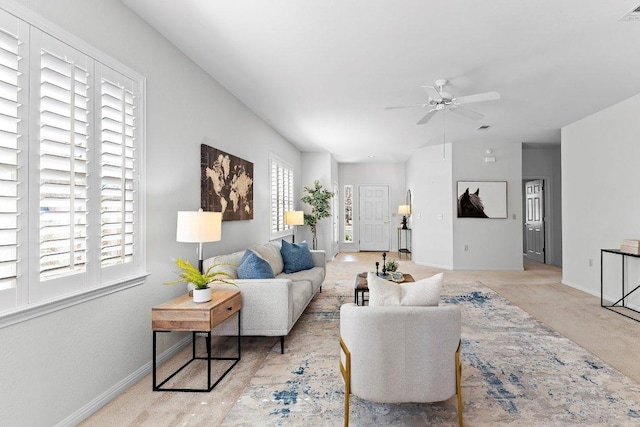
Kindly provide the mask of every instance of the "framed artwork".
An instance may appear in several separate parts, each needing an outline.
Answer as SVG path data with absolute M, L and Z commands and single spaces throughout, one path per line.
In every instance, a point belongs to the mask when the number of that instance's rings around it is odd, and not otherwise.
M 222 212 L 222 221 L 245 220 L 253 220 L 253 163 L 201 143 L 201 208 L 206 211 Z
M 507 181 L 457 181 L 457 218 L 507 218 Z

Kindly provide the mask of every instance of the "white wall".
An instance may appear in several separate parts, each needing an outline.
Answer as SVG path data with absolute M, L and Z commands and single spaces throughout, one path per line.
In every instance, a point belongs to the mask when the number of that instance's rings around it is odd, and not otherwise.
M 257 117 L 233 96 L 117 0 L 29 0 L 20 3 L 146 77 L 147 83 L 147 269 L 150 274 L 146 284 L 15 325 L 0 329 L 0 376 L 2 380 L 1 419 L 14 425 L 47 426 L 63 421 L 72 424 L 95 409 L 140 375 L 149 371 L 152 339 L 150 324 L 151 307 L 184 292 L 184 286 L 165 287 L 161 283 L 174 277 L 172 259 L 180 256 L 196 261 L 195 245 L 175 242 L 176 211 L 198 209 L 200 197 L 200 143 L 204 142 L 254 163 L 254 221 L 223 222 L 222 241 L 205 245 L 205 256 L 244 248 L 253 243 L 267 240 L 269 235 L 269 188 L 268 153 L 272 151 L 292 165 L 297 177 L 300 172 L 300 153 Z M 164 349 L 178 341 L 179 336 L 161 338 L 160 346 Z
M 401 223 L 402 217 L 397 214 L 398 205 L 406 203 L 405 163 L 346 163 L 338 165 L 341 197 L 340 203 L 340 252 L 359 252 L 359 186 L 364 185 L 389 185 L 389 207 L 390 211 L 389 234 L 391 242 L 391 251 L 397 251 L 397 229 Z M 342 242 L 344 238 L 343 234 L 344 222 L 343 185 L 353 185 L 353 215 L 354 237 L 353 243 Z
M 567 284 L 595 295 L 600 295 L 600 248 L 619 248 L 621 241 L 626 238 L 640 239 L 640 199 L 638 195 L 638 160 L 640 156 L 640 94 L 563 128 L 562 133 L 562 171 L 563 193 L 562 209 L 563 227 L 563 283 Z M 619 269 L 619 259 L 612 258 L 606 269 Z M 632 277 L 630 283 L 638 280 Z
M 302 187 L 313 188 L 315 180 L 318 180 L 327 191 L 332 191 L 333 187 L 333 183 L 336 179 L 333 170 L 335 162 L 331 154 L 318 152 L 307 152 L 301 154 L 302 170 L 301 177 L 302 183 Z M 320 221 L 317 226 L 317 248 L 326 251 L 327 259 L 332 259 L 337 252 L 332 237 L 332 218 L 330 217 Z M 301 237 L 297 241 L 307 240 L 311 247 L 312 237 L 311 230 L 309 226 L 299 226 L 297 234 Z M 311 209 L 310 205 L 300 202 L 300 207 L 306 213 L 310 213 Z M 302 189 L 301 198 L 309 194 Z M 331 202 L 332 204 L 338 200 L 334 197 Z
M 412 230 L 412 260 L 417 264 L 447 269 L 453 269 L 453 219 L 456 214 L 453 203 L 454 199 L 454 193 L 452 187 L 452 144 L 448 142 L 445 146 L 439 145 L 422 148 L 411 155 L 406 167 L 407 187 L 412 191 L 412 214 L 410 218 L 410 223 Z
M 487 146 L 475 143 L 453 142 L 453 181 L 451 191 L 456 192 L 457 181 L 507 181 L 507 219 L 453 218 L 453 249 L 454 269 L 459 270 L 522 270 L 522 229 L 521 206 L 522 190 L 521 186 L 522 172 L 522 153 L 521 144 L 515 143 L 494 144 Z M 488 156 L 485 152 L 487 148 L 492 148 L 496 163 L 487 163 L 483 160 Z M 456 197 L 452 203 L 456 209 Z M 468 245 L 468 252 L 463 248 Z
M 559 144 L 554 146 L 542 145 L 538 147 L 523 147 L 523 180 L 525 181 L 539 178 L 544 179 L 544 193 L 546 252 L 546 263 L 562 266 L 562 191 L 561 168 L 561 150 Z M 524 217 L 520 223 L 524 225 Z

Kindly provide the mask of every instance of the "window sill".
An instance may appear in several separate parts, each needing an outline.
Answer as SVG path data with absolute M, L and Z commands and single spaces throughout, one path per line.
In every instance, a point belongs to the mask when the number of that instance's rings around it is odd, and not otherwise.
M 29 305 L 13 309 L 0 313 L 0 328 L 7 327 L 73 306 L 117 292 L 130 288 L 144 284 L 148 273 L 144 273 L 139 275 L 133 276 L 120 281 L 97 288 L 80 291 L 76 293 L 67 295 L 56 299 Z

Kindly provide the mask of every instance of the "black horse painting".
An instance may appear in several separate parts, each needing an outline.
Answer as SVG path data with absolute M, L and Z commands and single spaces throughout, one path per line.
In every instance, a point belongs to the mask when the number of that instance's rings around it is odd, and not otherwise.
M 473 193 L 469 193 L 469 188 L 467 187 L 465 192 L 458 198 L 458 217 L 481 218 L 489 218 L 484 211 L 484 206 L 481 199 L 479 195 L 479 188 Z

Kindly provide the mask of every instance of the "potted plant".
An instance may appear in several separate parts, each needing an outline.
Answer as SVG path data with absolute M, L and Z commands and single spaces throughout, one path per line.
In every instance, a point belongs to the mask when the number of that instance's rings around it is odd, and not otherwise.
M 387 261 L 385 266 L 387 272 L 396 272 L 398 268 L 399 265 L 398 262 L 392 259 Z
M 304 214 L 304 221 L 305 225 L 310 225 L 313 237 L 312 246 L 313 251 L 317 249 L 317 225 L 320 220 L 331 216 L 331 213 L 329 201 L 334 195 L 334 193 L 327 190 L 320 184 L 318 180 L 315 180 L 313 188 L 305 187 L 304 190 L 309 194 L 301 198 L 301 201 L 310 205 L 311 207 L 311 214 Z
M 179 279 L 163 283 L 169 285 L 180 283 L 187 283 L 193 287 L 193 299 L 195 303 L 211 301 L 211 289 L 208 284 L 213 281 L 218 281 L 230 284 L 234 283 L 227 280 L 232 278 L 228 273 L 219 271 L 211 271 L 220 264 L 211 265 L 205 272 L 202 272 L 188 261 L 178 257 L 175 263 L 182 271 L 179 275 Z

